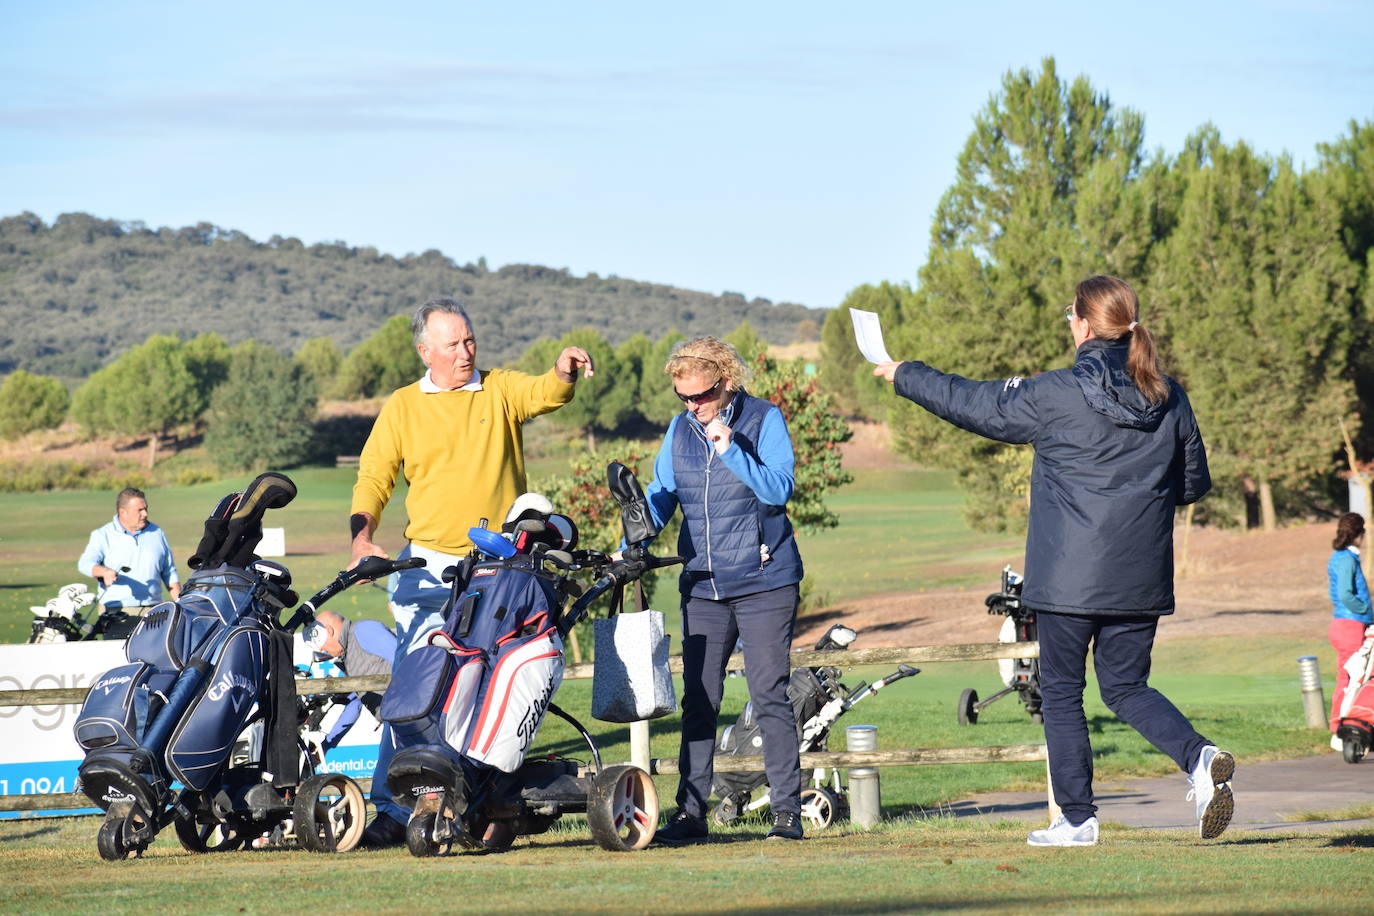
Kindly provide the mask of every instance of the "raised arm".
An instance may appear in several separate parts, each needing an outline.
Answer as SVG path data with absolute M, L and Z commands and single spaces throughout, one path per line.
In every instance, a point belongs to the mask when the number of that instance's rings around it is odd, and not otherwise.
M 1031 393 L 1033 381 L 1017 377 L 991 381 L 978 381 L 940 372 L 920 361 L 881 364 L 874 369 L 874 374 L 893 382 L 896 393 L 914 402 L 953 425 L 993 440 L 1014 444 L 1025 444 L 1033 441 L 1040 427 L 1040 422 Z

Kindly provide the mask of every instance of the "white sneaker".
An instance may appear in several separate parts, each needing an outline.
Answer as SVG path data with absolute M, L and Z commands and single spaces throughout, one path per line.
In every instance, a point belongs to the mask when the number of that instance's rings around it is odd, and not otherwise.
M 1199 820 L 1199 834 L 1202 839 L 1211 839 L 1220 836 L 1228 827 L 1234 812 L 1234 797 L 1229 783 L 1235 771 L 1235 760 L 1233 755 L 1208 744 L 1203 749 L 1189 779 L 1191 786 L 1187 798 L 1195 801 L 1197 816 Z
M 1333 734 L 1330 740 L 1330 745 L 1333 750 L 1339 752 L 1344 752 L 1344 743 L 1342 739 Z
M 1030 832 L 1027 841 L 1031 846 L 1094 846 L 1098 844 L 1099 836 L 1099 825 L 1096 817 L 1091 817 L 1078 826 L 1071 825 L 1062 814 L 1047 828 Z

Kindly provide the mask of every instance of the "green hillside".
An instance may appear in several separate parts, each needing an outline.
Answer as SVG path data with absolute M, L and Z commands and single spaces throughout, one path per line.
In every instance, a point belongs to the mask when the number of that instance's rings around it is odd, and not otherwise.
M 575 276 L 566 270 L 518 263 L 489 271 L 483 259 L 462 265 L 437 250 L 399 257 L 337 241 L 306 246 L 299 239 L 274 236 L 265 242 L 206 223 L 177 229 L 97 218 L 83 213 L 62 214 L 50 225 L 28 212 L 0 219 L 0 375 L 16 369 L 70 377 L 83 377 L 155 332 L 190 336 L 211 330 L 232 344 L 250 337 L 293 351 L 310 338 L 327 337 L 348 349 L 376 331 L 388 317 L 409 312 L 432 295 L 455 295 L 471 309 L 488 364 L 512 361 L 534 341 L 590 325 L 614 345 L 639 331 L 657 340 L 673 327 L 688 333 L 728 333 L 746 319 L 768 343 L 790 344 L 799 334 L 813 336 L 824 311 L 726 292 L 718 296 L 613 276 Z

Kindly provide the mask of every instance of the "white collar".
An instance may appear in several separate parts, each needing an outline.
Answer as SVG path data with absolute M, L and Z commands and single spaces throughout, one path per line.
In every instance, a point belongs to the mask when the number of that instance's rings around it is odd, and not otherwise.
M 419 381 L 420 390 L 427 394 L 438 393 L 449 390 L 468 391 L 479 391 L 483 390 L 480 378 L 480 372 L 475 370 L 468 383 L 456 389 L 448 389 L 440 388 L 432 379 L 431 370 L 427 370 L 424 376 Z
M 1358 557 L 1360 556 L 1360 549 L 1356 545 L 1352 544 L 1347 547 L 1348 550 Z

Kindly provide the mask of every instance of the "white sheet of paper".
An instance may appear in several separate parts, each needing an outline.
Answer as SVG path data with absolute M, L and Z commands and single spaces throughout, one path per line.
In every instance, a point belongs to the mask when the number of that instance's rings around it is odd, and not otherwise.
M 864 357 L 875 365 L 893 361 L 886 351 L 878 313 L 851 308 L 849 310 L 854 328 L 857 345 Z

